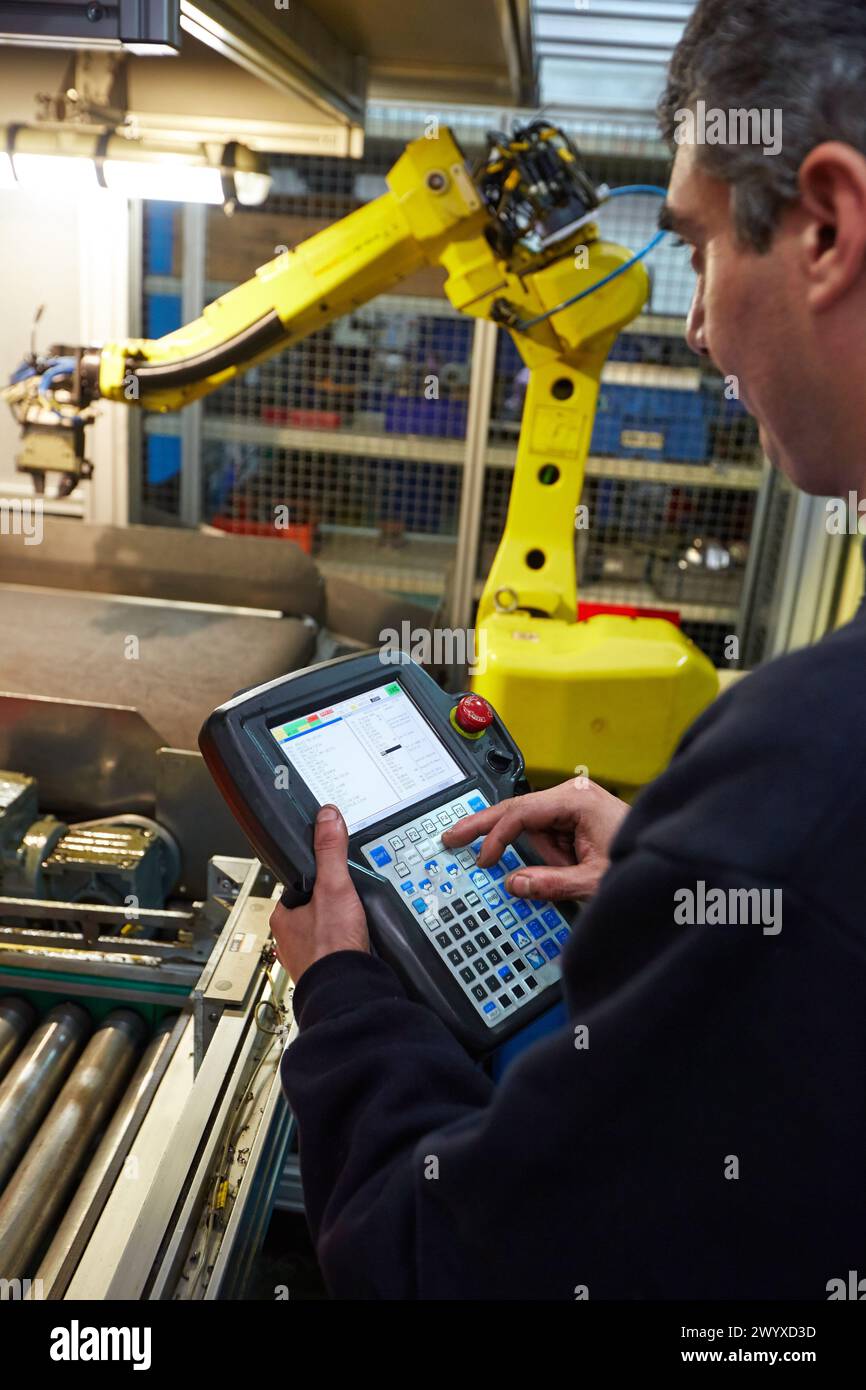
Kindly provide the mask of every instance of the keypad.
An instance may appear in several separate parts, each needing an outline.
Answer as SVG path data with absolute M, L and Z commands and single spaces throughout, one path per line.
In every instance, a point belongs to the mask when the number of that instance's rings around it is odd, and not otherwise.
M 498 864 L 482 870 L 475 864 L 482 840 L 452 852 L 443 846 L 440 834 L 466 815 L 486 808 L 489 803 L 478 791 L 455 802 L 448 801 L 361 847 L 365 858 L 405 902 L 417 924 L 481 1018 L 491 1027 L 532 999 L 536 992 L 550 985 L 561 975 L 561 952 L 571 930 L 555 906 L 547 902 L 518 899 L 507 892 L 503 879 L 524 863 L 517 851 L 508 845 Z

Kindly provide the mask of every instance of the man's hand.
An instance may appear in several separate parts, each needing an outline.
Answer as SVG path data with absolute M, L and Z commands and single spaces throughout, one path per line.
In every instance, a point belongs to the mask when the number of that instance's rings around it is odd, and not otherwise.
M 495 863 L 509 844 L 524 832 L 547 866 L 526 866 L 506 876 L 505 888 L 514 896 L 554 900 L 592 897 L 609 863 L 609 847 L 629 809 L 629 805 L 586 779 L 568 781 L 555 788 L 519 796 L 465 818 L 441 835 L 446 847 L 456 849 L 481 836 L 485 837 L 477 858 L 479 868 Z
M 349 876 L 347 862 L 348 835 L 345 823 L 337 807 L 328 805 L 321 807 L 316 820 L 314 842 L 317 872 L 314 890 L 309 903 L 291 910 L 278 903 L 269 918 L 278 958 L 296 985 L 308 967 L 321 957 L 340 950 L 369 951 L 369 939 L 363 906 Z

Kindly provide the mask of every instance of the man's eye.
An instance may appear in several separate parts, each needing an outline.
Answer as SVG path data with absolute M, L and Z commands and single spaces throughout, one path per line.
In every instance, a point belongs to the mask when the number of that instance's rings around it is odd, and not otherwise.
M 676 237 L 673 242 L 673 246 L 679 248 L 685 248 L 690 246 L 690 243 L 681 237 Z

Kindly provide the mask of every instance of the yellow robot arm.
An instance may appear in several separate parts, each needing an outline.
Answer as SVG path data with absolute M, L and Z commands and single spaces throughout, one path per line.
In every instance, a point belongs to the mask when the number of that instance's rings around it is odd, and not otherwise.
M 444 246 L 477 234 L 487 217 L 452 134 L 442 130 L 437 140 L 420 139 L 409 145 L 388 176 L 388 192 L 261 267 L 253 278 L 209 304 L 198 319 L 159 339 L 107 343 L 100 351 L 85 355 L 82 364 L 83 389 L 92 396 L 172 411 L 211 391 L 236 374 L 279 351 L 390 288 L 422 264 L 436 262 Z

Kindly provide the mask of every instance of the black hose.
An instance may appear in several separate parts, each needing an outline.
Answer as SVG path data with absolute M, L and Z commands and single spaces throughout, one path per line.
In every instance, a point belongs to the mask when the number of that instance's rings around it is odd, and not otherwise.
M 161 363 L 138 365 L 130 362 L 130 371 L 140 383 L 143 390 L 166 390 L 197 382 L 245 362 L 270 349 L 285 336 L 285 330 L 278 314 L 273 310 L 233 337 L 206 351 L 187 358 Z

